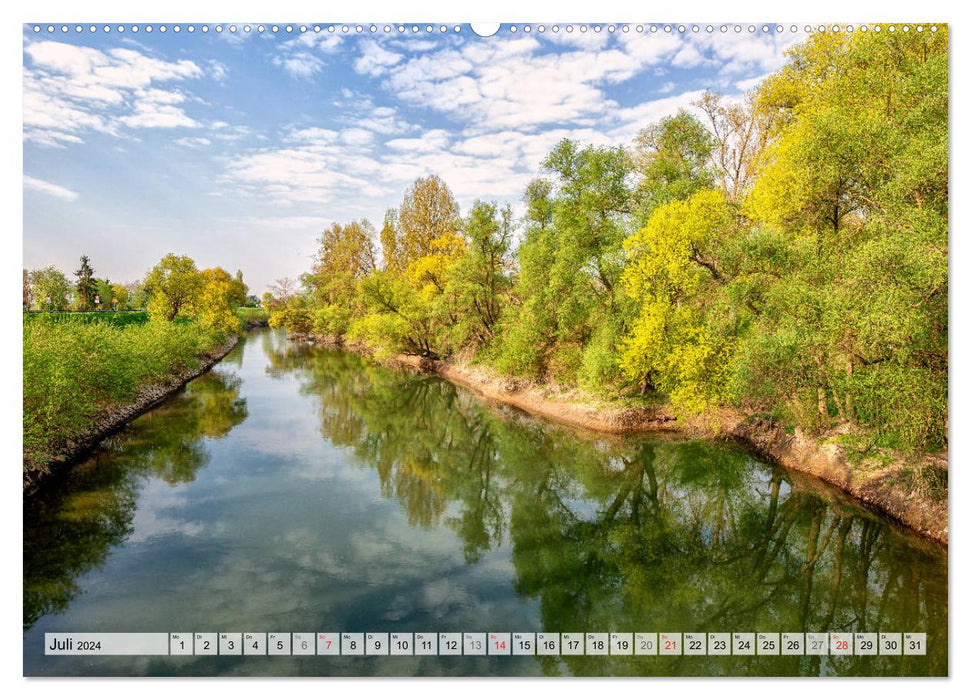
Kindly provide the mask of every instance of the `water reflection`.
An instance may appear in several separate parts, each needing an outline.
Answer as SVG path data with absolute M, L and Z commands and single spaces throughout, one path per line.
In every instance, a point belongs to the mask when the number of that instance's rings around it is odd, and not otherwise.
M 927 631 L 935 656 L 931 672 L 946 673 L 947 567 L 940 549 L 901 532 L 822 485 L 759 462 L 739 447 L 714 442 L 595 438 L 534 420 L 508 409 L 485 406 L 467 392 L 437 378 L 387 369 L 349 353 L 267 346 L 273 372 L 297 376 L 303 393 L 316 399 L 323 438 L 351 448 L 360 468 L 378 470 L 383 496 L 397 499 L 412 527 L 448 527 L 463 540 L 466 563 L 473 564 L 506 537 L 511 542 L 516 592 L 539 601 L 544 630 L 799 631 Z M 751 659 L 761 674 L 874 673 L 923 672 L 925 660 L 847 657 Z M 630 673 L 649 663 L 653 673 L 707 673 L 725 667 L 722 658 L 603 659 L 596 656 L 542 661 L 545 671 L 581 674 Z
M 36 673 L 329 674 L 820 675 L 942 675 L 947 673 L 947 554 L 865 511 L 827 487 L 762 463 L 738 446 L 720 442 L 592 436 L 485 403 L 440 379 L 383 367 L 353 354 L 290 343 L 280 333 L 260 332 L 229 357 L 235 363 L 192 383 L 184 394 L 140 419 L 44 497 L 25 502 L 24 616 L 25 668 Z M 79 632 L 102 623 L 104 631 L 168 630 L 170 625 L 221 630 L 460 631 L 927 631 L 927 657 L 537 657 L 316 658 L 48 659 L 39 651 L 42 632 L 76 624 Z M 172 535 L 143 543 L 143 519 L 151 523 Z M 180 506 L 155 518 L 165 492 L 178 495 Z M 170 516 L 182 522 L 179 534 L 163 518 Z
M 24 499 L 24 630 L 29 629 L 41 616 L 64 611 L 79 592 L 76 580 L 87 571 L 103 564 L 111 548 L 130 537 L 140 489 L 147 478 L 158 478 L 171 486 L 194 481 L 196 473 L 209 462 L 206 439 L 219 440 L 247 418 L 247 402 L 241 395 L 242 381 L 238 375 L 222 368 L 193 380 L 180 394 L 134 421 L 127 429 L 109 439 L 92 458 L 74 468 L 58 483 L 46 484 L 40 493 Z

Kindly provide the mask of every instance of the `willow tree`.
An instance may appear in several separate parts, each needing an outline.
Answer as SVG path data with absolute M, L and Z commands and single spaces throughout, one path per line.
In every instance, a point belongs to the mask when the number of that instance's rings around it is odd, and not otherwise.
M 334 223 L 322 232 L 319 238 L 319 246 L 308 282 L 312 290 L 315 309 L 314 331 L 330 336 L 341 337 L 346 333 L 352 316 L 357 307 L 356 290 L 358 281 L 378 268 L 374 228 L 366 218 L 344 224 Z
M 489 343 L 495 336 L 501 312 L 507 302 L 507 296 L 512 283 L 509 254 L 513 233 L 513 217 L 511 207 L 506 206 L 500 210 L 497 204 L 476 200 L 463 223 L 465 251 L 451 272 L 449 285 L 445 288 L 445 295 L 456 310 L 456 322 L 447 329 L 447 346 L 454 351 L 467 347 L 480 348 Z
M 632 202 L 629 181 L 633 164 L 623 148 L 583 147 L 566 139 L 555 146 L 542 165 L 548 176 L 531 184 L 526 193 L 528 215 L 524 239 L 518 251 L 520 274 L 511 295 L 519 302 L 503 315 L 503 336 L 494 349 L 495 361 L 501 370 L 516 374 L 549 378 L 572 383 L 580 381 L 594 387 L 602 387 L 617 376 L 615 345 L 625 321 L 627 300 L 618 284 L 624 264 L 622 242 L 627 234 Z
M 641 177 L 637 188 L 636 197 L 642 220 L 646 220 L 654 209 L 670 201 L 686 199 L 699 190 L 712 187 L 715 181 L 715 172 L 711 162 L 716 140 L 699 120 L 682 109 L 676 115 L 664 118 L 642 129 L 636 136 L 632 154 L 634 168 Z
M 759 90 L 760 103 L 780 116 L 771 149 L 746 206 L 749 215 L 783 236 L 791 263 L 767 299 L 762 321 L 743 348 L 742 390 L 755 388 L 794 417 L 824 429 L 839 420 L 862 429 L 878 444 L 915 448 L 940 447 L 946 442 L 947 389 L 948 191 L 948 36 L 944 26 L 933 32 L 892 32 L 882 27 L 877 31 L 817 35 L 794 50 L 791 61 Z
M 465 240 L 462 235 L 459 207 L 446 183 L 436 175 L 416 179 L 406 193 L 396 215 L 388 213 L 381 236 L 385 269 L 373 271 L 359 281 L 357 289 L 363 308 L 363 314 L 350 322 L 349 335 L 354 339 L 363 341 L 385 353 L 405 352 L 438 357 L 449 347 L 442 339 L 446 328 L 456 324 L 462 310 L 455 306 L 452 295 L 446 294 L 456 265 L 465 253 Z

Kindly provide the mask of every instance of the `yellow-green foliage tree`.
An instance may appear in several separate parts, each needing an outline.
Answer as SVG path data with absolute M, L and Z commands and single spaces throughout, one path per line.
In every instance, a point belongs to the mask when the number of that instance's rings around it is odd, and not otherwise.
M 202 289 L 204 282 L 193 260 L 187 256 L 179 256 L 169 253 L 148 272 L 144 285 L 149 295 L 147 308 L 151 318 L 173 322 L 179 315 L 190 316 L 194 315 L 193 305 Z
M 630 335 L 622 342 L 619 362 L 625 374 L 633 381 L 668 394 L 676 407 L 695 413 L 727 399 L 726 384 L 734 343 L 710 325 L 711 301 L 724 281 L 720 254 L 737 231 L 734 212 L 721 190 L 701 190 L 686 200 L 672 201 L 656 209 L 645 227 L 626 240 L 624 245 L 629 257 L 623 277 L 624 287 L 640 309 L 631 325 Z
M 323 232 L 319 239 L 319 248 L 308 283 L 312 290 L 313 304 L 316 309 L 313 328 L 316 333 L 339 338 L 346 334 L 351 318 L 358 313 L 357 283 L 377 268 L 377 254 L 374 241 L 376 231 L 367 219 L 344 224 L 334 223 Z
M 240 290 L 241 279 L 232 276 L 221 267 L 203 270 L 200 274 L 202 285 L 197 299 L 193 301 L 197 322 L 203 327 L 226 333 L 238 333 L 242 326 L 235 310 L 245 299 L 245 286 Z
M 129 291 L 122 285 L 117 283 L 111 284 L 112 302 L 116 307 L 118 309 L 129 309 Z
M 885 26 L 881 32 L 817 35 L 795 49 L 789 63 L 766 83 L 757 97 L 762 108 L 777 114 L 777 127 L 745 210 L 753 220 L 781 241 L 788 265 L 776 267 L 781 278 L 767 292 L 759 319 L 742 346 L 737 393 L 766 400 L 793 421 L 822 429 L 838 421 L 862 428 L 879 444 L 908 447 L 940 447 L 946 443 L 947 388 L 948 146 L 947 32 L 889 32 Z
M 73 287 L 64 273 L 52 266 L 31 271 L 28 277 L 31 299 L 31 308 L 35 310 L 54 311 L 67 309 L 69 297 L 73 291 Z
M 398 221 L 398 213 L 397 209 L 391 208 L 386 211 L 383 225 L 380 234 L 380 241 L 382 250 L 383 268 L 387 271 L 401 270 L 402 266 L 399 256 L 399 246 L 398 242 L 401 236 Z
M 220 334 L 235 333 L 240 330 L 241 325 L 235 310 L 245 302 L 247 290 L 240 271 L 234 276 L 219 267 L 199 271 L 191 257 L 168 254 L 147 274 L 144 286 L 149 296 L 147 307 L 151 319 L 171 322 L 181 318 L 193 321 L 203 328 Z
M 512 281 L 511 276 L 512 261 L 508 257 L 513 235 L 513 215 L 509 205 L 500 210 L 495 203 L 487 203 L 476 200 L 463 223 L 464 251 L 449 269 L 449 277 L 444 289 L 444 296 L 453 310 L 454 321 L 444 331 L 443 344 L 449 352 L 456 352 L 465 348 L 481 349 L 494 339 L 502 310 L 507 302 Z
M 459 208 L 450 189 L 441 178 L 434 174 L 427 177 L 417 179 L 407 191 L 398 211 L 397 234 L 396 248 L 399 267 L 404 268 L 423 256 L 442 251 L 443 239 L 454 236 L 459 227 Z
M 442 336 L 446 327 L 457 323 L 459 310 L 454 303 L 454 295 L 447 292 L 455 267 L 465 252 L 465 241 L 461 233 L 458 205 L 447 185 L 436 175 L 417 179 L 407 192 L 399 209 L 396 225 L 390 212 L 381 235 L 385 256 L 385 270 L 374 270 L 359 281 L 358 291 L 363 304 L 363 314 L 350 324 L 349 335 L 352 339 L 366 342 L 386 354 L 404 352 L 436 357 L 443 352 Z
M 263 305 L 270 313 L 268 321 L 269 326 L 273 328 L 283 327 L 292 332 L 299 333 L 310 333 L 313 329 L 314 321 L 312 304 L 306 293 L 300 289 L 297 282 L 290 278 L 279 278 L 263 296 Z
M 765 410 L 806 429 L 824 431 L 840 423 L 872 444 L 918 449 L 938 448 L 946 443 L 947 372 L 947 34 L 944 28 L 935 33 L 822 33 L 794 49 L 789 62 L 742 105 L 729 108 L 708 96 L 702 103 L 715 135 L 712 166 L 722 191 L 703 190 L 653 209 L 645 227 L 628 240 L 629 261 L 624 280 L 639 309 L 623 349 L 621 363 L 628 375 L 662 391 L 689 413 L 725 401 Z

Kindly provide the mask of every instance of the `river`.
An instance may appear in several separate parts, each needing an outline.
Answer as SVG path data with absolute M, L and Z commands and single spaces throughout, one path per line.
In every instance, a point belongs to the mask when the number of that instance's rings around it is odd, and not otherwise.
M 251 331 L 220 364 L 110 439 L 92 457 L 24 502 L 24 675 L 917 675 L 947 675 L 947 552 L 862 508 L 827 485 L 766 463 L 734 443 L 649 436 L 607 437 L 563 427 L 481 400 L 440 378 L 385 367 L 351 353 L 293 343 L 278 331 Z M 926 656 L 346 656 L 44 657 L 44 632 L 81 632 L 858 632 L 926 632 Z

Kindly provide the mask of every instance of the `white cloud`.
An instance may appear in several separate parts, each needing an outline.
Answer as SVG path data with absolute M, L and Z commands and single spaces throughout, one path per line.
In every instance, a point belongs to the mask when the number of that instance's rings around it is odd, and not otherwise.
M 184 137 L 175 140 L 175 143 L 179 145 L 192 148 L 197 147 L 202 147 L 211 145 L 210 139 L 202 137 Z
M 403 55 L 384 49 L 377 41 L 367 40 L 362 42 L 361 56 L 355 61 L 354 67 L 357 72 L 375 76 L 384 74 L 388 68 L 397 64 L 403 59 Z
M 358 130 L 346 130 L 342 132 L 314 128 L 294 131 L 287 136 L 288 146 L 262 149 L 233 158 L 227 165 L 226 178 L 250 196 L 266 198 L 279 205 L 292 205 L 298 203 L 323 205 L 353 197 L 377 196 L 385 192 L 384 188 L 375 182 L 374 174 L 380 170 L 380 164 L 365 152 L 365 139 Z
M 29 42 L 25 48 L 24 89 L 24 139 L 41 145 L 56 146 L 82 142 L 84 133 L 94 132 L 118 135 L 121 128 L 198 127 L 198 122 L 177 106 L 187 100 L 181 91 L 161 89 L 158 85 L 203 77 L 203 69 L 190 60 L 165 61 L 129 48 L 116 48 L 105 51 L 53 41 Z
M 341 130 L 340 135 L 341 141 L 352 146 L 364 146 L 374 142 L 374 134 L 368 130 L 360 128 L 349 128 Z
M 396 151 L 410 153 L 426 153 L 439 151 L 447 147 L 451 140 L 450 134 L 446 131 L 441 129 L 433 129 L 427 131 L 419 137 L 415 138 L 402 138 L 390 140 L 385 143 L 386 147 Z
M 603 86 L 626 81 L 648 65 L 659 61 L 677 47 L 670 40 L 659 38 L 650 43 L 630 44 L 618 40 L 614 48 L 605 48 L 608 40 L 604 34 L 574 32 L 575 37 L 561 31 L 558 36 L 547 35 L 542 41 L 534 36 L 492 40 L 488 42 L 472 41 L 458 47 L 410 57 L 376 71 L 363 54 L 355 65 L 358 71 L 374 75 L 386 75 L 383 86 L 398 99 L 449 114 L 484 128 L 536 128 L 542 125 L 601 119 L 615 106 L 605 95 Z M 364 50 L 369 57 L 380 47 L 376 41 L 371 41 Z
M 396 45 L 394 40 L 372 39 L 363 42 L 354 68 L 360 73 L 381 78 L 383 88 L 397 99 L 445 114 L 485 133 L 503 129 L 534 130 L 555 125 L 585 127 L 605 121 L 616 122 L 617 102 L 609 96 L 609 86 L 625 82 L 645 71 L 716 69 L 725 76 L 774 70 L 784 62 L 783 52 L 795 39 L 787 34 L 705 34 L 684 36 L 673 33 L 646 33 L 566 32 L 563 28 L 558 32 L 481 41 L 469 41 L 457 46 L 450 43 L 437 51 L 406 55 L 385 48 Z M 724 77 L 710 87 L 729 89 L 733 82 Z M 675 84 L 669 81 L 659 89 L 661 94 L 674 92 Z
M 173 128 L 180 127 L 195 128 L 201 125 L 186 114 L 182 109 L 163 102 L 155 102 L 147 98 L 136 100 L 132 113 L 118 118 L 118 122 L 130 128 Z
M 692 38 L 692 43 L 697 45 L 698 50 L 710 57 L 711 65 L 717 65 L 722 74 L 736 74 L 747 72 L 769 73 L 781 67 L 785 61 L 785 51 L 803 38 L 799 33 L 785 32 L 754 33 L 729 31 L 725 33 L 704 34 Z
M 297 38 L 285 43 L 285 47 L 294 46 L 301 47 L 321 52 L 327 54 L 332 54 L 338 52 L 342 43 L 342 36 L 335 34 L 308 31 L 299 35 Z
M 591 50 L 598 50 L 606 46 L 609 36 L 605 31 L 595 32 L 591 30 L 581 31 L 581 27 L 586 27 L 586 25 L 562 25 L 557 32 L 546 33 L 545 38 L 555 44 Z
M 271 58 L 272 64 L 282 68 L 292 77 L 299 79 L 308 79 L 321 72 L 327 64 L 318 54 L 332 54 L 338 51 L 342 41 L 341 36 L 307 31 L 300 34 L 296 37 L 282 42 L 279 47 L 279 53 Z
M 683 109 L 698 116 L 700 112 L 693 104 L 703 97 L 705 90 L 695 90 L 663 98 L 647 101 L 634 106 L 615 110 L 611 116 L 612 120 L 616 125 L 608 132 L 613 139 L 626 143 L 633 139 L 637 132 L 651 123 L 656 122 L 665 117 L 673 115 Z
M 72 201 L 78 198 L 78 193 L 65 187 L 58 185 L 36 178 L 30 176 L 24 175 L 23 182 L 25 188 L 68 201 Z
M 258 134 L 255 130 L 250 127 L 242 125 L 232 125 L 223 121 L 215 121 L 208 124 L 210 131 L 210 137 L 224 141 L 235 142 L 245 140 L 265 140 L 265 136 Z
M 209 73 L 214 79 L 220 82 L 224 81 L 229 72 L 227 66 L 219 61 L 215 60 L 208 61 Z
M 292 77 L 305 79 L 311 77 L 322 70 L 325 65 L 324 62 L 312 54 L 304 52 L 300 52 L 284 56 L 275 56 L 272 63 L 285 69 Z
M 675 78 L 676 68 L 704 68 L 709 84 L 741 89 L 755 70 L 778 63 L 785 42 L 771 37 L 746 37 L 760 46 L 745 46 L 733 36 L 686 37 L 664 34 L 561 33 L 558 37 L 523 36 L 487 41 L 441 42 L 418 53 L 399 48 L 394 39 L 362 37 L 350 65 L 360 74 L 374 79 L 388 93 L 379 99 L 365 93 L 367 84 L 340 88 L 328 106 L 327 120 L 316 124 L 302 120 L 281 130 L 278 144 L 248 149 L 226 158 L 219 192 L 289 208 L 273 218 L 272 229 L 316 228 L 324 221 L 343 216 L 379 216 L 382 207 L 395 204 L 414 178 L 436 172 L 448 182 L 464 210 L 478 197 L 518 202 L 525 184 L 540 173 L 540 165 L 556 142 L 567 137 L 586 145 L 629 145 L 640 128 L 685 108 L 691 111 L 704 90 L 684 90 L 684 80 Z M 321 55 L 340 45 L 340 37 L 301 35 L 272 59 L 295 76 L 314 77 L 325 65 Z M 163 120 L 166 108 L 181 108 L 181 92 L 156 86 L 140 89 L 139 100 L 154 99 L 156 117 Z M 613 90 L 638 73 L 671 73 L 671 80 L 649 82 L 642 95 L 660 97 L 630 104 L 631 90 Z M 395 102 L 439 112 L 452 121 L 431 121 L 424 129 L 405 119 Z M 211 139 L 253 137 L 252 130 L 217 121 L 209 124 Z M 203 145 L 200 140 L 183 139 L 179 145 Z M 129 119 L 138 119 L 137 105 Z

